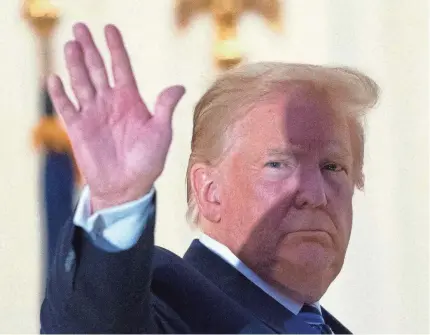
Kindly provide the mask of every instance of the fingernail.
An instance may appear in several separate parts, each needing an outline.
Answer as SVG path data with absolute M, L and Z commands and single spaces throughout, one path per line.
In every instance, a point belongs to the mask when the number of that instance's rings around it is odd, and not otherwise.
M 178 93 L 184 94 L 186 91 L 185 87 L 181 85 L 175 85 L 172 87 L 178 91 Z
M 80 22 L 76 23 L 73 27 L 73 31 L 75 35 L 80 35 L 85 31 L 85 27 L 86 27 L 84 23 Z
M 65 46 L 64 48 L 67 55 L 72 55 L 74 51 L 74 49 L 75 41 L 68 41 Z

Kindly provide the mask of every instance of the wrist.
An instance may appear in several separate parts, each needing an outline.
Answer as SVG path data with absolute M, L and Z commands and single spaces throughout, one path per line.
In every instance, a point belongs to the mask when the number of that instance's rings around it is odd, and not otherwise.
M 130 191 L 125 194 L 116 194 L 99 196 L 95 195 L 91 195 L 90 199 L 91 207 L 91 212 L 94 213 L 101 210 L 118 206 L 131 202 L 135 201 L 140 199 L 149 193 L 152 188 L 152 184 L 150 187 L 146 187 L 141 190 L 137 191 Z

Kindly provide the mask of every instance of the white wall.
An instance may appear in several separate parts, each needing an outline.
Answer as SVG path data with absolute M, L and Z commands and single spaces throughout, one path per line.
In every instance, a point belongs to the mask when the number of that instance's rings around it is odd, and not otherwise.
M 375 78 L 382 87 L 382 98 L 379 106 L 369 118 L 366 163 L 367 184 L 365 193 L 357 193 L 355 200 L 355 216 L 353 234 L 344 270 L 324 298 L 323 303 L 356 333 L 429 333 L 428 285 L 429 281 L 428 230 L 428 60 L 427 2 L 423 0 L 307 0 L 291 0 L 284 3 L 285 24 L 284 33 L 278 35 L 270 31 L 262 19 L 252 14 L 245 15 L 241 21 L 239 36 L 249 61 L 268 60 L 338 64 L 357 67 Z M 157 237 L 158 243 L 179 253 L 183 252 L 194 234 L 185 223 L 185 173 L 191 133 L 192 107 L 216 74 L 211 57 L 212 20 L 207 15 L 196 18 L 185 32 L 177 33 L 173 24 L 173 0 L 146 1 L 118 0 L 52 1 L 65 11 L 54 42 L 57 51 L 56 66 L 61 76 L 65 74 L 61 47 L 71 35 L 70 25 L 78 19 L 87 22 L 93 30 L 97 41 L 106 55 L 102 31 L 104 23 L 116 23 L 124 33 L 143 95 L 151 106 L 154 102 L 156 95 L 164 86 L 177 83 L 185 84 L 188 91 L 174 118 L 174 139 L 165 172 L 158 183 L 159 203 Z M 2 19 L 0 23 L 0 107 L 0 145 L 2 157 L 0 168 L 0 215 L 2 222 L 0 229 L 0 332 L 11 333 L 38 332 L 41 225 L 38 214 L 38 157 L 30 149 L 29 134 L 37 119 L 37 66 L 35 44 L 28 27 L 20 20 L 17 1 L 2 1 Z

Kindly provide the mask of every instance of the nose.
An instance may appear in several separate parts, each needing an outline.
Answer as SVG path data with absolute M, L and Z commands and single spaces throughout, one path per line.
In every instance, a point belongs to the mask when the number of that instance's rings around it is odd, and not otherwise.
M 308 169 L 305 171 L 301 171 L 299 179 L 297 194 L 295 200 L 296 207 L 301 209 L 306 207 L 311 208 L 316 208 L 325 207 L 327 204 L 327 199 L 325 189 L 325 184 L 323 176 L 319 168 L 314 168 L 312 169 Z

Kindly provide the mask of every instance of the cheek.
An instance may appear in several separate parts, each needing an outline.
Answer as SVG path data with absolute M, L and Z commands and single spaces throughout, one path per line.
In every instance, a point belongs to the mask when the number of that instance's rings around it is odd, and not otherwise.
M 224 172 L 223 186 L 223 213 L 231 218 L 238 221 L 245 221 L 249 223 L 261 222 L 271 216 L 278 216 L 282 211 L 281 207 L 287 203 L 285 188 L 286 181 L 271 181 L 264 177 L 261 170 L 257 168 L 252 168 L 242 169 L 234 165 Z
M 352 223 L 352 198 L 354 190 L 354 186 L 353 183 L 347 175 L 337 177 L 332 177 L 327 179 L 326 193 L 328 201 L 328 210 L 333 218 L 340 233 L 342 235 L 349 239 Z
M 352 202 L 352 197 L 354 190 L 354 185 L 350 177 L 344 173 L 334 174 L 336 173 L 327 173 L 324 177 L 326 186 L 325 191 L 328 198 L 336 199 L 334 200 L 340 204 L 338 205 L 346 206 L 347 204 Z
M 246 215 L 247 213 L 247 208 L 254 197 L 254 193 L 252 179 L 252 174 L 241 166 L 233 161 L 233 162 L 223 167 L 220 174 L 222 180 L 221 203 L 222 219 L 228 222 L 236 222 L 238 225 L 242 221 L 247 219 Z
M 264 171 L 260 171 L 260 173 L 256 174 L 248 190 L 249 194 L 252 198 L 252 204 L 255 211 L 258 211 L 259 217 L 266 216 L 266 217 L 273 216 L 282 218 L 287 210 L 290 206 L 296 189 L 296 179 L 291 177 L 277 180 L 270 179 L 265 175 Z
M 253 229 L 260 242 L 262 247 L 269 248 L 275 247 L 284 234 L 281 227 L 291 208 L 293 196 L 291 191 L 292 185 L 292 180 L 275 181 L 269 181 L 263 177 L 258 178 L 247 191 L 249 196 L 245 215 L 248 221 L 246 222 L 252 222 Z M 268 254 L 270 251 L 266 250 Z

